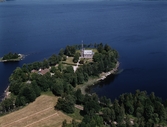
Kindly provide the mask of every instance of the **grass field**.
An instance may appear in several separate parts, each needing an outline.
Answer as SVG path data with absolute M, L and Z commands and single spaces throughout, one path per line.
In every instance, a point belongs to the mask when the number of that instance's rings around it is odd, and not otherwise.
M 63 61 L 63 64 L 72 65 L 72 66 L 76 66 L 76 63 L 73 62 L 73 57 L 69 57 L 65 60 L 67 61 Z
M 54 107 L 56 105 L 58 98 L 54 96 L 49 94 L 49 95 L 42 94 L 41 96 L 37 98 L 34 102 L 23 108 L 19 110 L 1 117 L 0 118 L 0 127 L 61 127 L 63 120 L 66 119 L 68 123 L 69 122 L 73 119 L 60 111 L 55 110 Z

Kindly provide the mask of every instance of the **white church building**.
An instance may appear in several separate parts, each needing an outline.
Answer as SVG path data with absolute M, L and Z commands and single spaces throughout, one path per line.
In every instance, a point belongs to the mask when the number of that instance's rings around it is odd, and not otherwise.
M 94 52 L 91 50 L 85 50 L 83 46 L 83 45 L 82 43 L 81 56 L 83 58 L 93 58 Z

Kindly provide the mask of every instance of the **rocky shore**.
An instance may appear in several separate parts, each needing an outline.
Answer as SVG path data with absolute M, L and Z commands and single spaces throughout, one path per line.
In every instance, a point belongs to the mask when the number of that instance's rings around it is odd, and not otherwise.
M 10 97 L 11 92 L 9 92 L 9 85 L 4 92 L 4 96 L 2 100 L 3 100 Z
M 99 75 L 99 78 L 97 78 L 89 79 L 88 82 L 87 82 L 83 84 L 78 86 L 77 88 L 80 88 L 82 93 L 82 94 L 86 94 L 86 89 L 90 86 L 94 85 L 98 82 L 106 79 L 109 75 L 114 74 L 116 74 L 118 70 L 120 63 L 117 61 L 115 68 L 114 67 L 111 71 L 107 72 L 104 72 Z

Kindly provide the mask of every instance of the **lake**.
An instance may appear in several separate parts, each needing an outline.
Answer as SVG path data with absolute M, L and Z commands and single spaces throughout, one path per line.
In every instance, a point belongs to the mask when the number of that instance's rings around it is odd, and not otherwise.
M 26 58 L 20 62 L 8 63 L 0 63 L 0 94 L 2 99 L 3 94 L 9 83 L 8 79 L 10 75 L 16 67 L 21 66 L 25 63 L 30 63 L 36 61 L 41 61 L 55 53 L 58 53 L 60 49 L 65 47 L 66 45 L 81 44 L 82 39 L 85 44 L 102 42 L 108 44 L 119 52 L 120 69 L 122 72 L 115 76 L 110 76 L 105 82 L 94 86 L 88 91 L 92 93 L 95 92 L 100 96 L 107 96 L 113 100 L 123 93 L 128 92 L 134 93 L 136 89 L 145 90 L 149 93 L 154 91 L 156 95 L 165 99 L 167 98 L 167 18 L 167 1 L 133 1 L 97 0 L 69 0 L 71 1 L 63 0 L 18 0 L 12 0 L 0 3 L 0 57 L 9 52 L 15 52 L 25 54 Z

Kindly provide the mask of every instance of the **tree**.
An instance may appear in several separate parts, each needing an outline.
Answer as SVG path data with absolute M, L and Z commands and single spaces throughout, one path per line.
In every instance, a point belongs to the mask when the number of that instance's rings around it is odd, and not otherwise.
M 101 42 L 99 45 L 98 43 L 97 49 L 99 53 L 102 53 L 104 49 L 103 48 L 103 44 Z
M 86 114 L 90 114 L 92 110 L 93 113 L 98 113 L 100 109 L 99 103 L 97 101 L 91 100 L 90 101 L 85 103 L 84 107 L 84 111 Z
M 49 64 L 48 60 L 44 59 L 42 63 L 42 67 L 43 69 L 48 68 L 49 68 Z
M 66 46 L 65 51 L 64 49 L 64 54 L 68 56 L 74 56 L 74 55 L 76 51 L 76 47 L 74 46 Z
M 20 90 L 22 86 L 22 83 L 16 80 L 17 81 L 14 81 L 10 82 L 10 84 L 9 91 L 10 91 L 16 95 L 18 95 Z
M 83 73 L 81 73 L 77 71 L 76 73 L 77 75 L 77 80 L 78 84 L 83 84 L 84 82 L 84 77 Z
M 64 49 L 60 49 L 59 54 L 61 57 L 64 55 Z
M 21 68 L 24 73 L 28 73 L 29 72 L 28 68 L 26 64 L 23 64 L 22 68 Z
M 79 53 L 75 53 L 73 60 L 74 63 L 77 63 L 79 59 L 80 55 Z
M 64 67 L 62 63 L 60 62 L 58 66 L 58 68 L 60 71 L 61 73 L 63 71 Z
M 36 97 L 40 96 L 41 95 L 41 91 L 35 80 L 31 82 L 32 87 L 36 95 Z
M 67 127 L 67 120 L 65 119 L 62 123 L 62 127 Z
M 110 52 L 111 48 L 109 45 L 105 44 L 104 49 L 107 53 L 109 50 Z
M 26 103 L 33 102 L 35 100 L 36 96 L 36 95 L 32 86 L 30 85 L 24 84 L 24 85 L 20 91 L 19 96 L 24 96 L 26 99 Z
M 84 95 L 82 94 L 80 89 L 77 89 L 76 93 L 75 91 L 76 103 L 79 104 L 83 104 L 84 99 Z
M 46 75 L 44 75 L 40 77 L 39 78 L 37 82 L 37 83 L 41 90 L 45 92 L 49 89 L 51 79 L 50 81 L 49 79 L 44 76 Z
M 64 91 L 63 82 L 63 80 L 61 79 L 56 79 L 55 85 L 54 83 L 52 86 L 52 92 L 56 95 L 62 95 Z
M 16 107 L 21 106 L 25 106 L 26 104 L 26 98 L 23 96 L 17 96 L 15 103 Z
M 147 121 L 151 118 L 152 118 L 154 112 L 154 108 L 150 105 L 146 105 L 144 109 L 144 114 L 145 118 Z
M 56 71 L 56 67 L 54 66 L 52 66 L 50 70 L 51 73 L 55 73 Z
M 19 55 L 17 53 L 13 53 L 9 52 L 8 54 L 4 55 L 2 59 L 5 60 L 15 59 L 19 58 Z
M 105 108 L 102 110 L 103 114 L 103 118 L 108 124 L 110 122 L 111 116 L 111 112 L 110 108 Z
M 115 112 L 111 107 L 110 114 L 111 112 L 110 117 L 110 118 L 113 122 L 115 120 L 116 116 L 115 117 Z
M 102 96 L 100 99 L 100 103 L 103 105 L 107 106 L 108 108 L 111 104 L 111 100 L 106 98 L 106 96 Z
M 100 53 L 96 52 L 93 56 L 93 60 L 94 62 L 98 62 L 102 60 L 103 60 L 103 55 Z
M 14 107 L 14 102 L 15 98 L 11 97 L 12 98 L 6 98 L 3 100 L 2 101 L 0 104 L 1 109 L 0 110 L 0 111 L 5 112 L 7 112 L 13 109 Z
M 58 57 L 58 55 L 57 57 L 54 53 L 51 57 L 49 57 L 48 61 L 50 65 L 55 65 L 60 61 Z
M 14 71 L 12 75 L 11 75 L 9 79 L 11 81 L 9 82 L 15 81 L 24 82 L 28 79 L 28 75 L 25 73 L 23 71 L 20 67 L 17 67 Z
M 79 127 L 102 127 L 103 125 L 103 118 L 95 114 L 96 115 L 91 116 L 87 115 L 85 115 L 82 121 L 79 125 Z
M 55 107 L 55 108 L 63 111 L 67 113 L 73 113 L 75 108 L 74 107 L 75 100 L 73 96 L 69 95 L 67 95 L 67 96 L 63 98 L 59 98 L 56 106 Z

